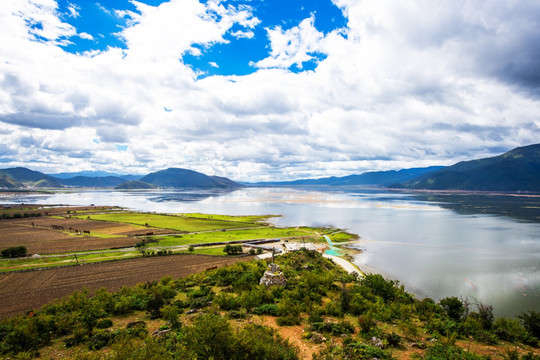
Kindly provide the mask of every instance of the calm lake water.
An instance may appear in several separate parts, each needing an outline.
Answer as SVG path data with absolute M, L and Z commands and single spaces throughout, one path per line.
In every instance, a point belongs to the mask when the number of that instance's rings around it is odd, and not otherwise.
M 84 205 L 117 205 L 141 211 L 172 212 L 198 212 L 237 215 L 252 214 L 275 214 L 284 216 L 272 220 L 277 226 L 336 226 L 357 234 L 362 238 L 356 246 L 365 251 L 353 260 L 363 271 L 380 273 L 405 285 L 406 289 L 420 297 L 430 297 L 436 300 L 449 296 L 468 297 L 473 304 L 476 300 L 494 306 L 495 314 L 509 316 L 528 310 L 540 311 L 540 199 L 515 197 L 459 196 L 423 196 L 378 190 L 350 189 L 333 190 L 269 188 L 245 188 L 232 192 L 176 191 L 89 191 L 0 198 L 0 202 Z

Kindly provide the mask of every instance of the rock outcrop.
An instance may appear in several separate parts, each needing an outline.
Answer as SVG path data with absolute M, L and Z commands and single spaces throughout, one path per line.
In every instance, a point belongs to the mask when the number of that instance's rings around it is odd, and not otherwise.
M 284 286 L 287 284 L 287 280 L 277 264 L 271 263 L 268 267 L 263 276 L 260 280 L 260 284 L 267 286 L 265 287 L 278 286 Z

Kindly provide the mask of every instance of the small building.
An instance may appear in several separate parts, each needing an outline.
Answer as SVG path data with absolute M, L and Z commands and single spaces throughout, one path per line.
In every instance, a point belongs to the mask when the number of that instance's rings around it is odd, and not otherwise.
M 309 242 L 307 243 L 284 243 L 283 246 L 285 250 L 285 253 L 292 251 L 298 251 L 302 249 L 305 249 L 311 251 L 319 251 L 323 250 L 321 249 L 313 243 Z

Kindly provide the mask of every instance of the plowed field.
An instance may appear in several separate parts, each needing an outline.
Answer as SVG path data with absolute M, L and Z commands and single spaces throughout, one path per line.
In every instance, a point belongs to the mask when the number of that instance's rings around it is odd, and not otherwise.
M 150 257 L 121 261 L 91 264 L 55 269 L 17 273 L 0 274 L 0 317 L 3 318 L 22 313 L 28 310 L 38 308 L 49 302 L 85 288 L 94 291 L 102 287 L 112 291 L 118 290 L 123 286 L 132 286 L 137 284 L 160 279 L 165 276 L 176 278 L 203 271 L 208 268 L 216 266 L 220 267 L 240 261 L 248 261 L 254 258 L 250 257 L 233 258 L 198 255 L 176 255 L 178 256 Z
M 157 229 L 150 229 L 140 226 L 89 220 L 44 217 L 40 218 L 13 220 L 0 220 L 0 249 L 21 245 L 26 246 L 29 254 L 46 254 L 115 248 L 132 246 L 139 240 L 127 236 L 134 235 L 144 235 L 150 232 L 154 234 L 171 233 L 171 230 Z M 90 231 L 90 236 L 76 235 L 74 230 L 83 231 Z M 64 230 L 52 229 L 53 225 L 62 226 Z M 91 236 L 97 233 L 101 236 Z

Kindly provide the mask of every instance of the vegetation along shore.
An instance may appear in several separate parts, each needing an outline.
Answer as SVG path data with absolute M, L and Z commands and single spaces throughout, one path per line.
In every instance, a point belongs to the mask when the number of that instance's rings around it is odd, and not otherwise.
M 322 359 L 539 359 L 540 314 L 530 311 L 513 318 L 494 318 L 492 306 L 451 296 L 438 301 L 415 298 L 394 280 L 388 280 L 377 274 L 366 274 L 339 266 L 337 262 L 320 255 L 327 250 L 331 256 L 347 257 L 343 246 L 357 237 L 339 229 L 306 227 L 276 228 L 267 223 L 268 216 L 234 216 L 199 214 L 163 214 L 137 213 L 114 207 L 86 207 L 5 205 L 0 208 L 0 242 L 3 258 L 0 262 L 0 318 L 0 353 L 4 358 L 17 359 L 43 358 L 54 359 Z

